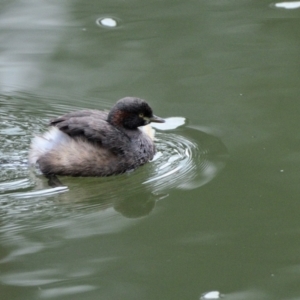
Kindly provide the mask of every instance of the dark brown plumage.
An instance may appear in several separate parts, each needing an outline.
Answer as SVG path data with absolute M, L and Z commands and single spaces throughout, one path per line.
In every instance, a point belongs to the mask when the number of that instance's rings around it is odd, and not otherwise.
M 96 176 L 107 176 L 122 173 L 126 171 L 134 169 L 152 159 L 155 153 L 155 147 L 151 138 L 138 128 L 153 122 L 164 122 L 164 120 L 153 115 L 152 110 L 148 104 L 142 99 L 130 97 L 126 97 L 118 101 L 114 107 L 108 112 L 96 110 L 84 110 L 69 113 L 50 121 L 51 129 L 42 136 L 34 137 L 29 156 L 31 164 L 38 163 L 42 172 L 46 175 Z

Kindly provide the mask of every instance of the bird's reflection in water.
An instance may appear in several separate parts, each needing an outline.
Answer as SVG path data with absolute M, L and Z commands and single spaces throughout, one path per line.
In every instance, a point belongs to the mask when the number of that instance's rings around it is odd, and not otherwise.
M 157 195 L 149 191 L 147 187 L 139 183 L 132 189 L 125 187 L 130 185 L 129 181 L 132 174 L 123 174 L 123 175 L 104 178 L 84 178 L 58 177 L 54 175 L 43 177 L 42 175 L 37 178 L 41 182 L 40 189 L 43 184 L 45 189 L 48 184 L 51 188 L 66 187 L 66 190 L 59 190 L 62 191 L 57 198 L 60 203 L 68 203 L 85 204 L 86 208 L 90 206 L 94 209 L 105 210 L 109 208 L 113 208 L 117 212 L 128 218 L 137 218 L 147 216 L 154 209 L 156 201 L 163 197 L 161 194 Z M 118 188 L 116 188 L 115 184 L 118 184 Z

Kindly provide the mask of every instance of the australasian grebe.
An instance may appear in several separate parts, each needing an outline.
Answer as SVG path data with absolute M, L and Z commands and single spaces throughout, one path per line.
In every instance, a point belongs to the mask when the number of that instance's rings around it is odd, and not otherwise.
M 49 124 L 53 127 L 47 132 L 41 136 L 36 136 L 32 141 L 29 157 L 30 164 L 38 163 L 40 170 L 46 175 L 94 176 L 106 176 L 123 173 L 136 168 L 152 159 L 155 153 L 155 146 L 153 140 L 145 133 L 138 128 L 153 122 L 164 122 L 164 120 L 154 115 L 151 108 L 144 100 L 133 97 L 125 97 L 117 102 L 109 112 L 94 110 L 84 110 L 72 112 L 51 120 Z

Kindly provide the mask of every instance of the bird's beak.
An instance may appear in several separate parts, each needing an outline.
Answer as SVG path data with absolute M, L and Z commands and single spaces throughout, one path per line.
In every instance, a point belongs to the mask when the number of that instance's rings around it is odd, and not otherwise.
M 157 116 L 154 115 L 150 118 L 149 119 L 150 122 L 163 123 L 165 122 L 165 120 Z

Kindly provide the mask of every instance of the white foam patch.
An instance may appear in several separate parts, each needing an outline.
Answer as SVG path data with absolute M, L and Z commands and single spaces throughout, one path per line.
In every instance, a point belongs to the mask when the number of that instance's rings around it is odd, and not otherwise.
M 202 294 L 201 298 L 199 299 L 220 299 L 222 296 L 219 291 L 212 291 Z
M 98 20 L 97 19 L 97 23 L 107 27 L 116 27 L 117 25 L 117 21 L 111 18 L 107 18 L 109 17 L 105 18 L 102 19 Z
M 156 128 L 154 129 L 165 130 L 170 130 L 175 129 L 185 124 L 186 121 L 185 118 L 181 117 L 171 117 L 169 118 L 165 118 L 165 123 L 151 123 L 152 127 Z
M 295 9 L 300 8 L 300 1 L 297 1 L 293 2 L 287 2 L 275 3 L 275 7 L 289 9 Z

